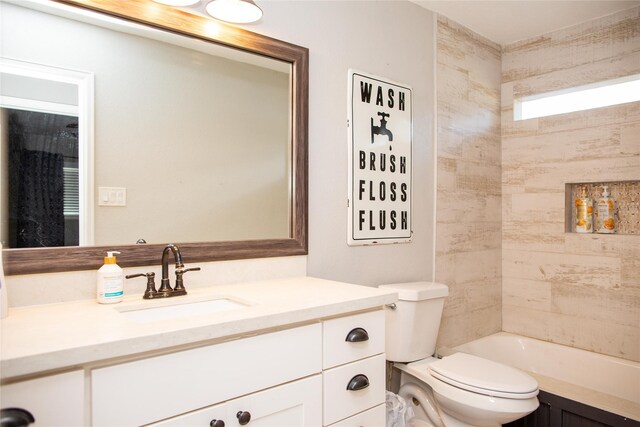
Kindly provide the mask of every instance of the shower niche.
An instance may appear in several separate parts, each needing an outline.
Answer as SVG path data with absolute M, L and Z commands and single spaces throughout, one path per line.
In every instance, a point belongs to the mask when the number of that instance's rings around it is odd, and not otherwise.
M 593 200 L 594 208 L 602 194 L 602 187 L 606 185 L 610 191 L 610 196 L 614 201 L 614 216 L 616 225 L 614 234 L 627 235 L 640 235 L 640 180 L 634 180 L 630 181 L 609 181 L 565 183 L 565 232 L 575 233 L 575 224 L 577 212 L 575 200 L 579 198 L 583 187 L 586 189 L 587 196 Z

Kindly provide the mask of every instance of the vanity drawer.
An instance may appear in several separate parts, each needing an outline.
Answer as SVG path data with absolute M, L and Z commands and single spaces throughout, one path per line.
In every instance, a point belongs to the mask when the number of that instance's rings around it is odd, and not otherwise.
M 322 422 L 322 381 L 321 374 L 317 375 L 261 391 L 226 402 L 155 423 L 148 427 L 164 427 L 209 426 L 213 420 L 219 420 L 219 424 L 223 423 L 227 427 L 238 426 L 239 422 L 237 414 L 247 411 L 250 415 L 250 421 L 248 426 L 257 425 L 308 427 L 319 427 Z
M 321 326 L 320 323 L 297 328 L 265 334 L 121 364 L 93 370 L 91 376 L 92 400 L 92 418 L 94 426 L 115 426 L 142 425 L 207 406 L 310 375 L 321 371 Z
M 386 422 L 386 409 L 385 404 L 380 404 L 380 405 L 348 418 L 331 425 L 330 427 L 376 427 L 385 426 Z
M 324 406 L 324 424 L 328 425 L 344 419 L 355 414 L 366 410 L 383 403 L 385 399 L 385 358 L 383 354 L 324 371 L 323 376 L 324 384 L 323 388 Z M 365 376 L 368 383 L 366 387 L 359 390 L 348 390 L 348 384 L 363 378 L 359 376 Z
M 338 318 L 325 321 L 323 327 L 323 368 L 329 368 L 385 352 L 385 319 L 383 310 L 376 311 Z
M 78 370 L 70 372 L 43 377 L 2 386 L 1 391 L 2 409 L 13 408 L 23 409 L 32 414 L 35 420 L 32 426 L 81 426 L 85 424 L 85 396 L 85 382 L 84 371 Z

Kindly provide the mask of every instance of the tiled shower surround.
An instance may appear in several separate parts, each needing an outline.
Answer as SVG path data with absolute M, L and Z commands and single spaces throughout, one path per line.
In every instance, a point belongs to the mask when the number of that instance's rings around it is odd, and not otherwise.
M 565 183 L 637 182 L 640 177 L 640 102 L 515 122 L 513 118 L 512 103 L 514 98 L 587 84 L 640 73 L 640 6 L 632 9 L 503 47 L 502 61 L 502 258 L 502 328 L 506 331 L 632 360 L 640 359 L 640 234 L 581 234 L 565 232 Z M 634 193 L 631 187 L 624 197 L 616 188 L 612 195 L 623 202 Z M 624 225 L 625 230 L 637 229 L 637 223 Z
M 451 346 L 502 330 L 632 360 L 640 360 L 640 236 L 636 232 L 640 225 L 629 214 L 616 235 L 565 233 L 566 202 L 565 183 L 638 182 L 640 171 L 640 102 L 517 122 L 513 121 L 512 99 L 640 73 L 640 6 L 620 13 L 501 47 L 443 17 L 438 18 L 437 45 L 437 166 L 436 279 L 449 285 L 450 295 L 445 304 L 438 346 Z M 612 189 L 612 195 L 627 212 L 633 213 L 636 183 Z
M 454 346 L 499 331 L 501 327 L 501 196 L 500 85 L 500 46 L 443 17 L 438 17 L 437 41 L 437 122 L 438 140 L 437 159 L 436 280 L 449 285 L 449 296 L 446 300 L 438 342 L 438 346 Z

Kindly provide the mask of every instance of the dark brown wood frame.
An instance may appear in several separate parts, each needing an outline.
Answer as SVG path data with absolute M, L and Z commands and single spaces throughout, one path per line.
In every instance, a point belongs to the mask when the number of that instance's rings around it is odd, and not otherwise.
M 293 76 L 292 117 L 292 191 L 290 239 L 278 239 L 189 243 L 175 242 L 180 247 L 185 263 L 300 255 L 306 255 L 308 250 L 307 208 L 308 170 L 308 49 L 289 43 L 217 22 L 221 30 L 213 37 L 206 27 L 211 25 L 211 20 L 146 0 L 51 0 L 57 2 L 95 11 L 183 35 L 273 58 L 291 63 Z M 124 267 L 160 264 L 163 244 L 139 245 L 9 249 L 3 251 L 5 274 L 11 275 L 96 269 L 102 265 L 106 250 L 121 250 L 117 263 Z

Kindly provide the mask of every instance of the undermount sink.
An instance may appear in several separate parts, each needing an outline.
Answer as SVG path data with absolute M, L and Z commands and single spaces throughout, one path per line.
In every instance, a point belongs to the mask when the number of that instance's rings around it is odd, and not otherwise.
M 203 301 L 186 301 L 182 302 L 174 301 L 170 301 L 174 304 L 169 305 L 155 306 L 151 307 L 146 304 L 137 304 L 133 306 L 118 307 L 117 310 L 128 319 L 140 322 L 151 322 L 203 315 L 213 314 L 235 310 L 248 307 L 249 304 L 228 298 L 222 297 Z

